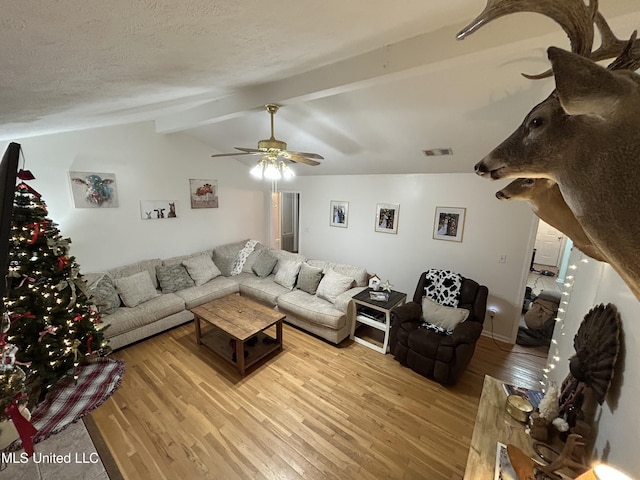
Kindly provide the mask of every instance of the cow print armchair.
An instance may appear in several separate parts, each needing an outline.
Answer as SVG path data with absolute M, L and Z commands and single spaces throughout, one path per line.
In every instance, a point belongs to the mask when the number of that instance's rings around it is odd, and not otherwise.
M 453 272 L 433 269 L 421 274 L 412 301 L 395 308 L 392 312 L 392 324 L 390 336 L 390 351 L 401 364 L 426 377 L 445 385 L 455 384 L 473 356 L 476 343 L 482 331 L 486 310 L 488 291 L 487 287 Z

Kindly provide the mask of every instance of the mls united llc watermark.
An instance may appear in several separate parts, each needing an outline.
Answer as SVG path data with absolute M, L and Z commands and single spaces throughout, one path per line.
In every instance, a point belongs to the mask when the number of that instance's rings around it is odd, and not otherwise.
M 30 461 L 37 464 L 69 464 L 73 463 L 82 464 L 92 464 L 100 462 L 100 458 L 97 452 L 87 453 L 89 452 L 76 452 L 64 454 L 48 453 L 34 452 L 30 458 L 26 452 L 1 452 L 0 457 L 2 464 L 27 463 Z

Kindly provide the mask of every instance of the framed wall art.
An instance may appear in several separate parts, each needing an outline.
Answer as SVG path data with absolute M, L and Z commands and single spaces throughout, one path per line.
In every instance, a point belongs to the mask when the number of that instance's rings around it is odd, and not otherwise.
M 398 229 L 399 211 L 399 204 L 383 204 L 379 203 L 377 205 L 375 225 L 375 231 L 385 233 L 397 234 Z
M 147 200 L 140 202 L 141 216 L 142 220 L 157 219 L 164 219 L 177 218 L 176 207 L 177 202 L 174 200 Z
M 448 207 L 436 207 L 433 236 L 434 239 L 451 241 L 462 242 L 465 218 L 466 212 L 466 208 Z
M 113 208 L 118 207 L 118 199 L 115 174 L 111 173 L 81 172 L 77 171 L 70 171 L 69 174 L 72 195 L 75 208 Z
M 330 226 L 338 227 L 347 228 L 348 220 L 348 202 L 344 201 L 330 201 Z
M 207 208 L 218 208 L 219 205 L 218 200 L 218 184 L 217 180 L 195 179 L 190 179 L 190 191 L 191 209 Z

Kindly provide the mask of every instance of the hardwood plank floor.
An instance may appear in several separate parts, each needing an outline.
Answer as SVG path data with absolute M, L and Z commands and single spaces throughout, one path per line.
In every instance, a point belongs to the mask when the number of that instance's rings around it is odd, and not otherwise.
M 113 353 L 126 362 L 126 369 L 122 385 L 109 400 L 91 414 L 125 479 L 384 479 L 462 479 L 485 373 L 523 386 L 536 388 L 546 358 L 515 353 L 516 351 L 544 355 L 531 349 L 499 343 L 500 348 L 490 339 L 482 337 L 467 371 L 455 387 L 445 388 L 400 365 L 391 355 L 383 355 L 349 340 L 336 347 L 291 326 L 284 325 L 284 350 L 241 378 L 234 367 L 195 343 L 194 324 L 190 323 Z

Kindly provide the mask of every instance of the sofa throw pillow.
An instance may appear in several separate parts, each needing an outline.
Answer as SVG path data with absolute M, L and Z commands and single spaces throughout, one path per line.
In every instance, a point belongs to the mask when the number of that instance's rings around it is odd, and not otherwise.
M 186 269 L 182 264 L 174 264 L 170 265 L 156 266 L 156 273 L 162 293 L 170 293 L 185 289 L 195 285 L 195 281 L 191 278 Z
M 316 296 L 332 303 L 335 303 L 337 297 L 351 288 L 354 282 L 353 278 L 340 274 L 332 270 L 328 270 L 320 282 L 317 289 Z
M 202 285 L 214 278 L 221 275 L 221 271 L 218 267 L 208 255 L 201 255 L 199 256 L 193 257 L 183 261 L 183 264 L 189 275 L 194 281 L 196 286 Z
M 457 307 L 458 303 L 458 296 L 461 288 L 462 278 L 460 274 L 446 270 L 431 269 L 426 272 L 425 295 L 434 301 L 442 305 L 453 307 Z
M 315 295 L 319 284 L 322 278 L 323 269 L 318 267 L 313 267 L 305 262 L 301 266 L 297 281 L 297 288 L 310 294 Z
M 282 285 L 282 286 L 291 290 L 293 289 L 296 283 L 297 277 L 303 262 L 288 260 L 286 261 L 280 261 L 278 269 L 274 279 L 275 283 Z
M 469 314 L 469 310 L 462 308 L 457 308 L 445 306 L 433 301 L 425 296 L 422 301 L 423 321 L 439 326 L 446 330 L 452 330 L 459 324 L 466 320 Z
M 144 270 L 128 277 L 125 277 L 114 280 L 114 284 L 124 305 L 131 308 L 158 296 L 159 294 L 154 286 L 148 271 Z
M 103 274 L 96 282 L 89 286 L 89 289 L 91 300 L 97 308 L 99 313 L 108 315 L 114 313 L 121 304 L 120 298 L 111 278 L 107 274 Z
M 275 266 L 279 259 L 268 249 L 261 250 L 252 267 L 253 272 L 258 276 L 262 278 L 266 277 L 271 274 Z

